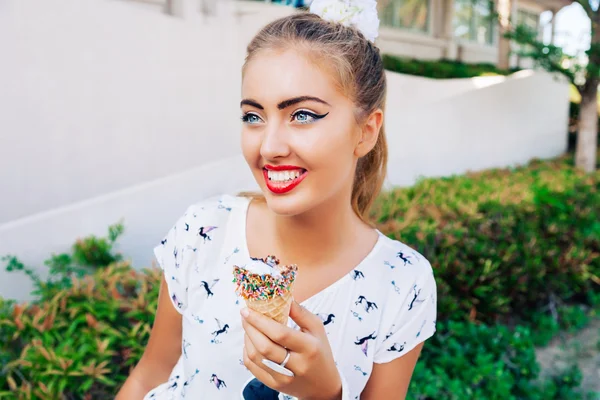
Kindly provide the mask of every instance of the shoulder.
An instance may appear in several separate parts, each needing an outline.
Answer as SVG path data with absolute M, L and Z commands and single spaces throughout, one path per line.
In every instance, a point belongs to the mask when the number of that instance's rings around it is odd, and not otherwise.
M 379 248 L 373 260 L 374 265 L 370 265 L 371 271 L 376 271 L 377 290 L 380 296 L 386 300 L 384 303 L 389 305 L 384 312 L 396 313 L 400 304 L 408 309 L 411 301 L 415 301 L 415 293 L 419 299 L 426 297 L 436 298 L 437 287 L 432 266 L 429 260 L 418 251 L 406 244 L 383 235 L 380 239 L 378 244 Z
M 379 259 L 384 261 L 384 263 L 388 268 L 389 273 L 394 273 L 396 269 L 400 270 L 405 277 L 410 276 L 417 278 L 425 276 L 433 275 L 433 269 L 430 262 L 426 257 L 416 250 L 408 245 L 398 240 L 393 239 L 385 235 L 380 233 L 382 235 L 380 239 L 380 248 L 378 253 Z
M 386 237 L 381 237 L 377 260 L 381 264 L 375 269 L 380 272 L 377 277 L 379 298 L 383 305 L 381 311 L 381 317 L 379 325 L 379 335 L 376 354 L 374 358 L 374 363 L 383 363 L 388 362 L 408 352 L 419 343 L 432 336 L 435 331 L 437 315 L 437 289 L 433 269 L 428 259 L 411 247 L 397 240 Z
M 185 246 L 192 246 L 196 247 L 196 242 L 209 242 L 216 243 L 215 238 L 223 237 L 230 222 L 235 215 L 240 215 L 239 211 L 247 206 L 249 199 L 230 195 L 218 195 L 201 200 L 188 206 L 183 214 L 180 215 L 161 243 L 163 246 L 168 242 L 177 247 L 174 251 Z

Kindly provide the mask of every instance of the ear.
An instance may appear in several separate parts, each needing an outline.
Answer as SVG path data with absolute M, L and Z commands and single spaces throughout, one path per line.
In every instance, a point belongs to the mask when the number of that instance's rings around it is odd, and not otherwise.
M 360 137 L 355 149 L 355 155 L 360 158 L 369 153 L 374 147 L 377 141 L 384 119 L 383 111 L 380 108 L 371 113 L 367 119 L 363 124 L 360 133 Z

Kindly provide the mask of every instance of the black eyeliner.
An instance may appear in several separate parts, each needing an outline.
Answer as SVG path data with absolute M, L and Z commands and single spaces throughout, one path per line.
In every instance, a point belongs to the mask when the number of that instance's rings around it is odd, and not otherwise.
M 329 114 L 329 112 L 320 115 L 307 111 L 303 110 L 299 110 L 291 114 L 291 117 L 295 117 L 298 114 L 303 113 L 310 116 L 315 119 L 317 120 L 321 119 L 325 117 Z

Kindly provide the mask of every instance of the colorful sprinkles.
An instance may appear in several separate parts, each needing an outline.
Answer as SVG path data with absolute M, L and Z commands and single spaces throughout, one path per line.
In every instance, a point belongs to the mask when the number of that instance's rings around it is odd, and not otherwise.
M 297 268 L 296 264 L 281 266 L 279 260 L 274 256 L 270 255 L 263 259 L 257 258 L 251 258 L 254 260 L 259 260 L 272 267 L 277 268 L 281 275 L 279 278 L 269 274 L 262 275 L 249 272 L 244 267 L 235 266 L 233 271 L 234 277 L 233 281 L 236 285 L 236 292 L 242 297 L 247 300 L 268 300 L 286 293 L 290 291 L 297 273 Z

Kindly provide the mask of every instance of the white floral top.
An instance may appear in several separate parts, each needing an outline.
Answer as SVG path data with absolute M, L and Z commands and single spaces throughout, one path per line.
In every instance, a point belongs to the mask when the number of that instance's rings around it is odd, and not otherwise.
M 246 216 L 249 200 L 241 197 L 221 196 L 191 206 L 154 250 L 168 284 L 169 294 L 175 307 L 182 315 L 182 354 L 168 381 L 149 392 L 144 399 L 215 399 L 241 399 L 244 386 L 252 376 L 243 364 L 243 331 L 239 310 L 246 305 L 235 293 L 232 271 L 235 264 L 243 266 L 250 258 L 246 243 Z M 303 302 L 303 306 L 321 318 L 326 329 L 335 360 L 343 380 L 343 399 L 358 399 L 368 380 L 374 363 L 387 363 L 403 355 L 434 334 L 436 321 L 436 285 L 430 263 L 420 254 L 407 246 L 380 233 L 378 241 L 367 257 L 348 274 L 322 291 Z M 290 318 L 289 326 L 298 329 Z M 286 395 L 280 394 L 279 399 L 290 399 Z

